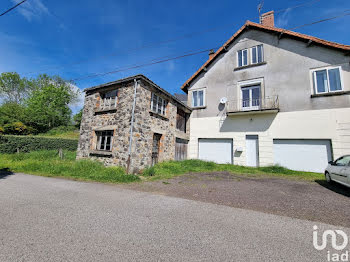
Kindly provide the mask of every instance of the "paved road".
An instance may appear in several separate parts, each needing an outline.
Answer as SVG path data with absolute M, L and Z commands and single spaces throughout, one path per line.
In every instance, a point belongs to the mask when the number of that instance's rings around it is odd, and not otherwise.
M 0 261 L 209 261 L 326 261 L 326 253 L 314 249 L 312 245 L 312 236 L 313 222 L 284 217 L 231 207 L 129 190 L 117 186 L 79 182 L 17 174 L 0 179 Z M 336 227 L 323 224 L 316 224 L 322 229 L 333 229 Z M 350 235 L 350 228 L 344 230 Z

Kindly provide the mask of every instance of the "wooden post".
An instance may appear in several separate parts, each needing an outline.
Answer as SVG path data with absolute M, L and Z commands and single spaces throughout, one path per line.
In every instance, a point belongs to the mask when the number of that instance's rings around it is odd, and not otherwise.
M 17 154 L 21 153 L 20 152 L 19 148 L 16 149 Z

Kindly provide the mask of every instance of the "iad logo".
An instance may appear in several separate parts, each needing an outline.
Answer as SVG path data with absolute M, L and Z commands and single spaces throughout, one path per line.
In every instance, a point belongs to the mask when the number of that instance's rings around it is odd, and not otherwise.
M 329 238 L 330 240 L 331 246 L 334 250 L 341 251 L 345 249 L 347 247 L 348 243 L 348 237 L 346 233 L 344 231 L 340 230 L 325 230 L 322 235 L 322 241 L 320 245 L 319 246 L 318 239 L 318 228 L 316 225 L 312 228 L 314 229 L 313 234 L 313 245 L 315 249 L 320 250 L 324 250 L 327 246 Z M 329 251 L 327 251 L 327 260 L 330 261 L 349 261 L 349 251 L 347 250 L 346 252 L 342 253 L 336 253 Z

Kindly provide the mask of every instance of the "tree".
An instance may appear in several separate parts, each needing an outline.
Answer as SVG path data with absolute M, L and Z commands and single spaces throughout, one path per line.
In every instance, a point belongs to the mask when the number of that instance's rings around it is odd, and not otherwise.
M 73 116 L 74 124 L 76 128 L 80 128 L 82 118 L 83 110 L 82 108 L 78 113 Z
M 19 74 L 15 72 L 5 72 L 0 75 L 0 94 L 3 98 L 5 102 L 15 103 L 19 104 L 23 102 L 23 101 L 29 94 L 31 90 L 32 86 L 30 85 L 30 81 L 29 81 L 25 78 L 21 78 Z
M 14 102 L 6 102 L 0 106 L 0 126 L 4 126 L 5 124 L 9 124 L 15 122 L 21 122 L 25 121 L 25 112 L 26 108 L 22 105 Z
M 32 82 L 33 90 L 26 102 L 27 108 L 27 116 L 26 123 L 41 132 L 45 132 L 52 128 L 69 124 L 71 119 L 71 111 L 69 107 L 69 104 L 76 100 L 78 95 L 77 91 L 74 91 L 73 85 L 67 82 L 58 76 L 52 77 L 45 75 L 40 75 L 37 79 L 31 80 Z

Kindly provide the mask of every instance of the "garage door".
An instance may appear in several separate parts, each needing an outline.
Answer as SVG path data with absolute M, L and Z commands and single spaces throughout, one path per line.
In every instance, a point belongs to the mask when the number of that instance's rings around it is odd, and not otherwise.
M 233 143 L 232 139 L 199 139 L 199 159 L 207 161 L 213 161 L 217 163 L 232 163 L 232 151 Z
M 288 168 L 294 170 L 305 171 L 318 172 L 323 173 L 326 167 L 328 162 L 332 160 L 331 145 L 329 140 L 292 140 L 274 139 L 274 163 Z

